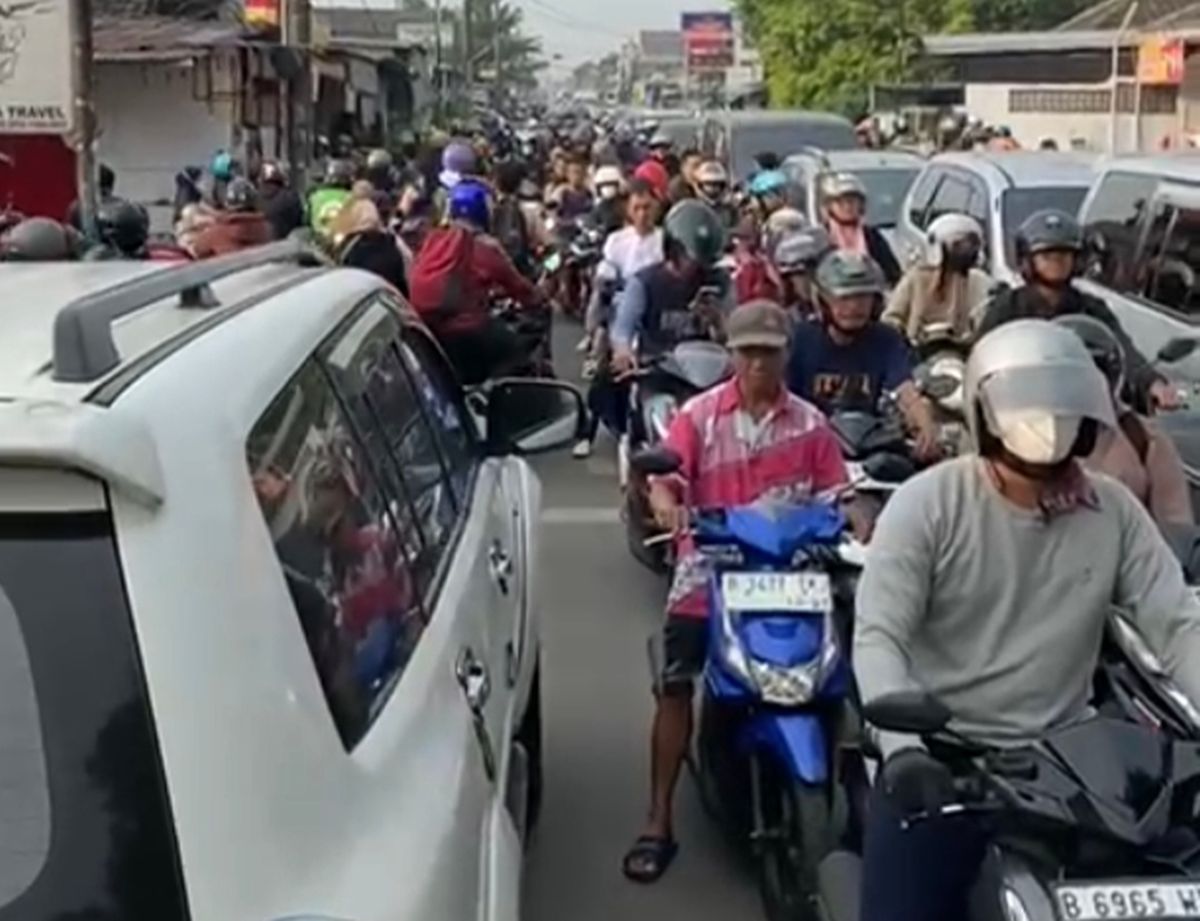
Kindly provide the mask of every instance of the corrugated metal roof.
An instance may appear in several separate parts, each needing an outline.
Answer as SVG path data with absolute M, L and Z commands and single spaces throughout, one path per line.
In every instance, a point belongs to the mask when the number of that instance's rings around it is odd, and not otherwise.
M 216 47 L 232 47 L 254 40 L 257 34 L 246 31 L 240 24 L 218 21 L 201 21 L 161 17 L 131 18 L 97 17 L 94 22 L 93 37 L 96 60 L 167 60 L 189 56 Z
M 1181 27 L 1200 27 L 1200 3 L 1195 0 L 1139 0 L 1136 12 L 1129 26 L 1144 31 L 1161 31 Z M 1081 12 L 1058 27 L 1062 31 L 1096 30 L 1114 30 L 1120 28 L 1131 6 L 1131 0 L 1101 0 L 1103 1 Z

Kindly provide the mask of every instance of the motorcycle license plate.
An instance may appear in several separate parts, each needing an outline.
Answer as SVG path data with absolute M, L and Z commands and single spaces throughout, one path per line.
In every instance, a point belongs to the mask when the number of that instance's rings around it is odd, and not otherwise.
M 1134 882 L 1063 884 L 1055 887 L 1054 892 L 1059 918 L 1063 921 L 1111 921 L 1115 919 L 1200 919 L 1200 882 L 1162 882 L 1139 881 Z
M 833 610 L 832 586 L 829 574 L 821 572 L 785 573 L 762 573 L 730 572 L 722 574 L 721 588 L 724 602 L 730 610 L 749 612 L 776 612 L 825 613 Z

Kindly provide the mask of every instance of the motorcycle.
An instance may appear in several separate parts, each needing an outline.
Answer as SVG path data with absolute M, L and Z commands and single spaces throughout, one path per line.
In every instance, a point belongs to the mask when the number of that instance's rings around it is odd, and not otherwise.
M 921 692 L 905 692 L 876 701 L 864 708 L 864 717 L 879 729 L 922 735 L 931 752 L 951 767 L 958 801 L 939 809 L 937 816 L 975 815 L 990 832 L 990 845 L 965 921 L 1001 918 L 1041 921 L 1122 918 L 1177 919 L 1200 916 L 1200 810 L 1194 794 L 1200 782 L 1200 743 L 1170 739 L 1150 727 L 1099 717 L 1052 732 L 1026 747 L 997 749 L 962 738 L 948 728 L 950 713 L 939 701 Z M 824 921 L 857 921 L 862 866 L 858 856 L 841 850 L 825 858 L 818 875 L 818 899 Z M 924 814 L 907 817 L 912 826 L 935 816 Z
M 663 439 L 677 410 L 686 400 L 728 378 L 733 372 L 731 357 L 726 349 L 717 343 L 701 340 L 689 340 L 680 343 L 668 352 L 649 361 L 635 373 L 630 392 L 630 408 L 626 430 L 618 446 L 618 478 L 624 497 L 623 515 L 628 543 L 633 556 L 653 571 L 669 572 L 673 563 L 671 542 L 660 533 L 650 511 L 647 479 L 630 464 L 634 452 L 658 445 Z
M 914 376 L 919 388 L 933 406 L 943 454 L 948 457 L 955 457 L 969 450 L 970 442 L 964 411 L 964 389 L 966 362 L 971 344 L 954 335 L 952 326 L 947 323 L 929 324 L 923 331 L 920 341 L 915 347 L 918 364 Z
M 916 472 L 902 421 L 890 398 L 885 397 L 880 412 L 850 406 L 835 407 L 830 419 L 830 425 L 839 442 L 852 486 L 860 497 L 874 503 L 876 514 L 897 489 Z
M 552 243 L 549 254 L 542 262 L 542 283 L 557 300 L 566 314 L 578 317 L 583 315 L 591 295 L 592 271 L 602 258 L 605 232 L 586 217 L 569 220 L 551 214 L 547 219 L 547 227 Z
M 836 504 L 760 504 L 720 510 L 696 511 L 690 537 L 712 565 L 708 651 L 696 743 L 690 761 L 706 808 L 740 849 L 750 851 L 757 868 L 761 898 L 769 921 L 808 921 L 815 918 L 813 901 L 818 867 L 838 837 L 847 811 L 835 762 L 844 700 L 849 692 L 848 642 L 854 590 L 839 552 L 846 523 Z M 640 453 L 633 464 L 643 475 L 666 475 L 678 470 L 679 456 L 663 448 Z
M 508 298 L 500 298 L 491 303 L 490 314 L 510 327 L 522 343 L 522 358 L 516 366 L 505 370 L 501 376 L 510 376 L 552 378 L 556 377 L 553 363 L 552 344 L 553 314 L 549 309 L 529 309 Z

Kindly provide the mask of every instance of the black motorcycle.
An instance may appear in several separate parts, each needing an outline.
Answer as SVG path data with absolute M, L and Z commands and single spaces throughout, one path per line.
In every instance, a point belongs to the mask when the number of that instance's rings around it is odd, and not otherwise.
M 878 512 L 894 492 L 916 472 L 904 427 L 897 411 L 885 399 L 882 411 L 848 405 L 834 408 L 830 418 L 830 425 L 838 440 L 852 485 L 859 496 L 876 504 Z
M 491 315 L 505 323 L 516 334 L 522 345 L 521 358 L 510 368 L 504 369 L 498 376 L 555 378 L 552 349 L 553 315 L 549 309 L 539 308 L 524 308 L 515 301 L 506 298 L 494 301 L 490 309 Z
M 634 557 L 651 569 L 660 572 L 670 571 L 671 559 L 670 541 L 657 529 L 649 504 L 647 478 L 633 469 L 630 459 L 635 453 L 658 444 L 662 441 L 677 410 L 686 400 L 728 378 L 733 372 L 730 354 L 724 347 L 711 341 L 689 340 L 652 359 L 644 359 L 630 391 L 630 410 L 626 434 L 619 445 L 619 474 L 624 493 L 623 513 L 628 544 Z
M 951 714 L 940 702 L 922 693 L 900 693 L 865 706 L 865 720 L 880 729 L 922 735 L 931 752 L 952 769 L 958 801 L 941 809 L 940 816 L 972 814 L 989 830 L 991 842 L 964 921 L 1067 921 L 1119 918 L 1179 919 L 1200 917 L 1200 750 L 1199 743 L 1178 740 L 1146 726 L 1100 717 L 1049 733 L 1031 745 L 1016 749 L 994 749 L 962 738 L 948 728 Z M 825 921 L 858 921 L 861 863 L 857 855 L 842 850 L 825 859 L 819 874 L 818 899 Z M 926 814 L 907 818 L 912 825 L 934 817 Z

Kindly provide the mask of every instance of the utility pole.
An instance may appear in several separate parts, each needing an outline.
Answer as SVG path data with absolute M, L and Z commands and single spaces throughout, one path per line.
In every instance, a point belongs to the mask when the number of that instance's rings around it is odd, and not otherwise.
M 98 205 L 97 172 L 94 145 L 96 131 L 94 101 L 92 7 L 91 0 L 72 0 L 71 5 L 74 50 L 75 90 L 76 180 L 81 228 L 86 236 L 93 240 L 97 238 L 96 218 Z
M 494 81 L 494 103 L 497 107 L 501 107 L 501 46 L 500 23 L 500 0 L 493 0 L 492 7 L 492 40 L 495 72 Z
M 311 54 L 311 10 L 309 0 L 286 0 L 282 35 L 283 43 L 298 59 L 299 67 L 288 84 L 288 156 L 291 181 L 298 190 L 303 191 L 306 183 L 306 174 L 311 155 L 311 133 L 310 115 L 312 108 Z
M 435 32 L 435 67 L 434 74 L 435 106 L 435 121 L 440 124 L 443 114 L 444 70 L 444 55 L 442 33 L 442 0 L 434 0 Z
M 463 33 L 464 55 L 464 84 L 469 101 L 472 96 L 474 77 L 473 25 L 471 0 L 463 0 Z

